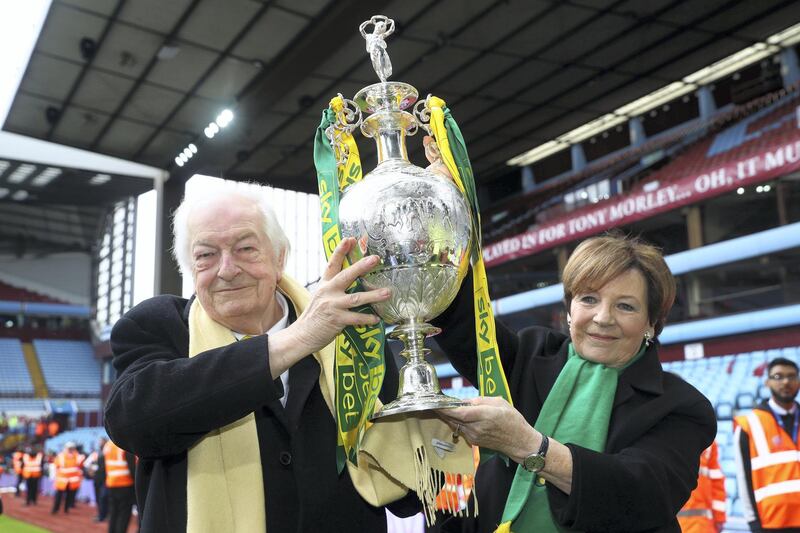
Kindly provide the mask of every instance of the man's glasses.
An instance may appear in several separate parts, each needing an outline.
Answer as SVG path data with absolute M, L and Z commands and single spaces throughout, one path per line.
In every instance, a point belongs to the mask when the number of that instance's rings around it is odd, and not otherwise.
M 784 374 L 776 373 L 768 376 L 771 380 L 779 382 L 782 381 L 795 382 L 799 380 L 798 374 Z

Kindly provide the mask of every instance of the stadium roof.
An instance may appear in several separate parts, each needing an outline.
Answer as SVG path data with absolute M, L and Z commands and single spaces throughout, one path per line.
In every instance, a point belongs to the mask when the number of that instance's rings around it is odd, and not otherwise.
M 254 180 L 306 192 L 316 190 L 311 144 L 321 111 L 336 92 L 351 97 L 359 88 L 376 81 L 357 24 L 379 12 L 395 19 L 398 31 L 386 42 L 395 69 L 391 79 L 412 83 L 422 94 L 433 93 L 447 101 L 465 134 L 478 181 L 486 184 L 509 173 L 508 160 L 766 38 L 800 21 L 800 4 L 794 0 L 728 1 L 616 0 L 502 0 L 477 2 L 428 0 L 314 1 L 130 0 L 54 0 L 2 130 L 91 151 L 166 170 L 174 178 L 184 179 L 195 173 Z M 121 173 L 107 196 L 91 196 L 101 189 L 82 183 L 95 175 L 67 169 L 25 199 L 9 199 L 23 184 L 9 184 L 10 175 L 26 161 L 11 161 L 0 173 L 0 187 L 11 191 L 0 204 L 50 205 L 53 199 L 67 205 L 97 204 L 152 187 L 152 181 Z M 202 132 L 225 108 L 233 111 L 233 122 L 210 140 Z M 358 139 L 368 169 L 375 157 L 371 141 Z M 198 151 L 180 168 L 174 158 L 192 143 Z M 412 159 L 421 161 L 420 139 L 408 141 Z

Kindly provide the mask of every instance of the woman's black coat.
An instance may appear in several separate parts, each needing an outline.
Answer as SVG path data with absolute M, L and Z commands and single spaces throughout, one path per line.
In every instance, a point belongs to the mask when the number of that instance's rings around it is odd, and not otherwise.
M 662 371 L 655 345 L 651 345 L 642 357 L 621 374 L 614 401 L 605 451 L 600 453 L 566 442 L 573 455 L 572 492 L 567 495 L 551 485 L 547 488 L 550 506 L 557 524 L 580 531 L 680 531 L 675 517 L 697 483 L 700 453 L 715 439 L 716 419 L 710 403 L 701 393 L 678 377 Z M 533 425 L 549 392 L 566 361 L 569 338 L 562 333 L 541 327 L 528 328 L 515 335 L 497 321 L 497 334 L 500 352 L 515 408 Z M 461 289 L 457 301 L 435 323 L 444 330 L 436 339 L 458 371 L 473 383 L 478 383 L 472 298 L 472 291 Z M 494 458 L 480 466 L 476 480 L 479 514 L 477 521 L 464 521 L 463 530 L 454 518 L 442 527 L 442 531 L 492 532 L 498 525 L 517 465 L 512 460 L 507 467 L 500 458 Z M 471 288 L 471 278 L 466 278 L 463 286 Z

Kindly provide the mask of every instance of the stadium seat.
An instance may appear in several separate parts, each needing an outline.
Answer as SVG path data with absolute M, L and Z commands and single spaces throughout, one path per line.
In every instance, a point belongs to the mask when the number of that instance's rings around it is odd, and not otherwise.
M 0 398 L 0 411 L 8 414 L 12 414 L 34 417 L 38 417 L 46 414 L 46 408 L 44 400 L 35 398 Z
M 731 420 L 733 416 L 733 405 L 729 403 L 725 402 L 720 402 L 716 408 L 716 412 L 718 420 Z
M 97 447 L 97 443 L 100 437 L 108 439 L 108 435 L 103 427 L 90 427 L 86 428 L 78 428 L 74 430 L 66 431 L 52 438 L 46 440 L 44 446 L 45 450 L 53 452 L 59 452 L 68 441 L 72 441 L 87 453 L 93 450 Z
M 737 409 L 752 409 L 756 403 L 754 395 L 749 392 L 743 392 L 738 394 L 736 398 L 736 405 Z
M 738 491 L 738 486 L 737 481 L 735 477 L 725 477 L 725 484 L 726 496 L 730 499 L 736 499 Z
M 34 388 L 26 362 L 24 354 L 20 340 L 13 338 L 0 338 L 0 392 L 4 395 L 12 395 L 33 396 L 34 392 Z
M 51 395 L 56 396 L 95 396 L 99 397 L 101 384 L 101 369 L 90 343 L 85 341 L 45 340 L 38 339 L 33 341 L 40 363 L 44 377 Z
M 757 398 L 761 401 L 769 399 L 770 395 L 770 390 L 768 386 L 766 385 L 761 385 L 758 389 Z

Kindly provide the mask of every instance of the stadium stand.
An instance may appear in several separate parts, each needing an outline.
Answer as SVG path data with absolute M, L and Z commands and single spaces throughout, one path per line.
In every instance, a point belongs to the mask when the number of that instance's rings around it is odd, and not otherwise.
M 62 450 L 65 443 L 71 441 L 81 448 L 87 453 L 97 447 L 97 443 L 100 437 L 109 438 L 103 427 L 85 427 L 63 432 L 55 437 L 45 440 L 44 449 L 48 451 L 57 452 Z
M 44 377 L 51 395 L 71 397 L 84 396 L 100 396 L 100 390 L 101 372 L 99 362 L 95 359 L 92 346 L 89 342 L 81 341 L 50 340 L 34 339 L 33 344 L 37 352 Z
M 0 398 L 0 412 L 26 416 L 40 416 L 46 413 L 46 408 L 44 400 L 36 398 L 20 398 Z
M 18 287 L 0 280 L 0 301 L 30 302 L 53 303 L 65 303 L 53 297 L 29 290 L 24 288 Z
M 0 396 L 22 395 L 23 396 L 33 396 L 34 392 L 34 388 L 28 368 L 25 359 L 22 344 L 18 339 L 8 338 L 0 338 Z

